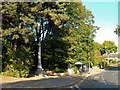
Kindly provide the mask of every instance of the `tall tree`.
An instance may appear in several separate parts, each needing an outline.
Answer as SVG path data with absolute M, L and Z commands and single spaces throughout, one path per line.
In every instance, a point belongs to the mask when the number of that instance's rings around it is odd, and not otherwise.
M 102 59 L 101 55 L 102 56 L 103 53 L 104 55 L 104 49 L 102 45 L 100 43 L 96 42 L 95 41 L 93 48 L 94 46 L 95 53 L 94 51 L 95 60 L 94 64 L 97 65 L 99 65 L 101 63 Z
M 67 64 L 69 63 L 73 64 L 78 61 L 84 62 L 82 63 L 88 62 L 89 57 L 93 52 L 94 46 L 93 48 L 95 33 L 98 28 L 92 24 L 94 24 L 94 22 L 92 12 L 88 10 L 84 7 L 80 1 L 79 3 L 73 2 L 69 3 L 57 2 L 10 2 L 4 2 L 2 7 L 3 19 L 2 27 L 3 33 L 3 60 L 4 71 L 7 73 L 11 72 L 10 68 L 12 68 L 12 72 L 11 74 L 15 76 L 13 71 L 19 72 L 19 76 L 27 76 L 23 73 L 30 71 L 31 67 L 35 65 L 35 61 L 37 64 L 37 74 L 41 73 L 42 65 L 42 63 L 44 68 L 47 68 L 48 65 L 53 71 L 55 68 L 56 72 L 57 70 L 62 67 L 59 65 L 63 65 L 63 68 L 66 68 Z M 42 51 L 42 56 L 41 53 L 41 49 Z M 18 59 L 16 58 L 19 57 Z
M 41 10 L 38 11 L 38 8 L 35 8 L 34 11 L 38 14 L 35 16 L 37 20 L 38 20 L 40 21 L 36 21 L 40 24 L 39 27 L 40 28 L 36 28 L 37 42 L 39 43 L 39 47 L 37 48 L 39 48 L 38 63 L 38 69 L 37 73 L 39 73 L 40 68 L 42 68 L 41 61 L 41 55 L 40 57 L 41 49 L 41 42 L 46 40 L 45 39 L 45 38 L 50 35 L 53 36 L 53 40 L 54 38 L 54 36 L 59 35 L 56 33 L 58 33 L 57 31 L 61 28 L 64 21 L 67 20 L 67 15 L 65 15 L 65 3 L 53 2 L 48 2 L 50 3 L 44 2 L 46 3 L 38 3 L 42 5 L 42 9 L 39 7 Z
M 67 8 L 66 14 L 69 16 L 69 20 L 66 25 L 66 29 L 69 29 L 68 34 L 66 38 L 70 44 L 69 49 L 69 57 L 67 61 L 70 63 L 74 64 L 75 62 L 80 61 L 84 63 L 88 62 L 88 61 L 90 54 L 89 55 L 90 51 L 94 48 L 92 47 L 94 42 L 93 38 L 95 37 L 95 33 L 98 28 L 99 27 L 97 27 L 93 25 L 94 21 L 93 19 L 94 17 L 92 14 L 92 12 L 86 9 L 85 6 L 83 6 L 81 2 L 77 3 L 75 2 L 73 2 L 69 4 Z
M 24 3 L 24 4 L 21 2 L 15 3 L 17 2 L 5 2 L 1 4 L 3 5 L 2 9 L 2 13 L 3 17 L 2 23 L 2 27 L 3 33 L 2 31 L 3 41 L 3 47 L 2 45 L 3 53 L 3 70 L 5 74 L 15 76 L 21 77 L 23 76 L 27 76 L 31 68 L 34 64 L 33 61 L 34 55 L 33 49 L 34 51 L 34 44 L 32 44 L 34 41 L 34 32 L 29 27 L 29 25 L 35 25 L 35 22 L 32 21 L 35 21 L 30 18 L 29 17 L 29 7 L 26 6 L 29 6 L 28 3 Z
M 115 42 L 109 41 L 104 41 L 103 44 L 103 46 L 108 57 L 109 58 L 109 54 L 115 52 L 113 53 L 117 52 L 117 45 L 116 47 Z M 109 64 L 109 59 L 108 61 Z
M 103 42 L 103 46 L 106 50 L 106 53 L 110 54 L 108 53 L 112 53 L 115 52 L 113 53 L 117 52 L 117 45 L 116 47 L 115 42 L 111 41 L 105 41 Z

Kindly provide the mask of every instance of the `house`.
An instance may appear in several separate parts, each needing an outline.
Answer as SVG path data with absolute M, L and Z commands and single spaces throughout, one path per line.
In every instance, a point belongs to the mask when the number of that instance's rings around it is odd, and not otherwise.
M 110 53 L 108 56 L 106 53 L 102 55 L 103 58 L 107 60 L 108 60 L 108 64 L 111 60 L 116 59 L 117 59 L 117 62 L 120 62 L 120 60 L 118 58 L 118 54 L 114 53 Z

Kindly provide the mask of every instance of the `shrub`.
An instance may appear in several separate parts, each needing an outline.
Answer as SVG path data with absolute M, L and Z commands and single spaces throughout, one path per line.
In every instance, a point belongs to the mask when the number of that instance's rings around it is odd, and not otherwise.
M 34 62 L 33 58 L 32 51 L 30 51 L 31 49 L 26 47 L 22 45 L 17 49 L 16 50 L 16 51 L 11 50 L 13 49 L 8 48 L 3 59 L 3 73 L 1 74 L 8 75 L 15 77 L 27 77 L 31 68 L 32 68 L 33 65 L 34 67 Z
M 117 64 L 117 59 L 116 58 L 112 60 L 113 65 L 114 64 Z
M 76 75 L 78 70 L 78 69 L 75 65 L 73 68 L 73 69 L 75 73 Z

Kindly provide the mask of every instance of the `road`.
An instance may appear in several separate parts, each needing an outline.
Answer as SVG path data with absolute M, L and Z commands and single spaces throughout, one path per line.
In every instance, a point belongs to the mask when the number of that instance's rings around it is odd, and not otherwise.
M 78 90 L 76 89 L 80 90 L 81 88 L 81 90 L 87 88 L 91 89 L 90 88 L 92 89 L 93 88 L 100 88 L 98 89 L 103 88 L 107 88 L 105 89 L 110 88 L 112 88 L 110 89 L 114 88 L 114 90 L 118 90 L 118 86 L 119 84 L 120 85 L 119 83 L 118 85 L 119 82 L 118 76 L 120 75 L 120 74 L 117 73 L 120 73 L 120 68 L 115 68 L 113 69 L 105 70 L 104 72 L 94 75 L 87 77 L 87 79 L 85 79 L 82 83 L 78 83 L 80 84 L 74 86 L 70 86 L 71 90 L 73 89 L 74 90 Z

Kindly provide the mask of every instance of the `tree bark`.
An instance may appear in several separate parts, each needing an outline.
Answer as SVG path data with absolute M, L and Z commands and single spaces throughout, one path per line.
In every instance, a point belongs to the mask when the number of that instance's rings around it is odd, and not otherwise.
M 42 27 L 41 26 L 39 32 L 37 32 L 37 36 L 38 46 L 38 63 L 37 70 L 35 74 L 39 75 L 45 73 L 47 74 L 42 67 L 41 58 L 41 30 L 43 30 L 43 19 L 41 19 L 41 23 Z M 36 29 L 36 31 L 37 31 L 37 30 Z
M 42 26 L 40 30 L 39 31 L 39 36 L 38 34 L 39 38 L 39 42 L 38 45 L 39 43 L 38 47 L 39 45 L 38 50 L 38 68 L 42 69 L 43 71 L 41 61 L 41 30 L 43 30 L 43 19 L 41 17 L 41 24 Z

